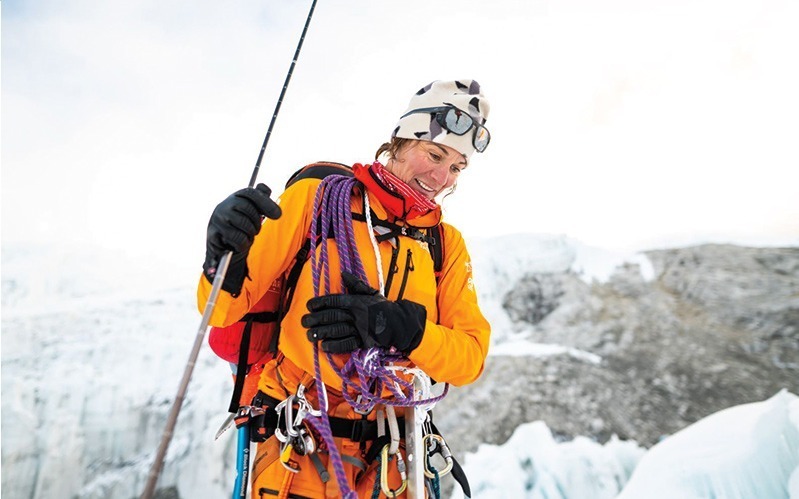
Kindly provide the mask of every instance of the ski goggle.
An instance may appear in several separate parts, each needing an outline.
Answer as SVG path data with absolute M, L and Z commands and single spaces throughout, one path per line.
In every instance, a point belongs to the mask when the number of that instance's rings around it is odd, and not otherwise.
M 453 106 L 443 106 L 441 107 L 435 107 L 415 109 L 403 115 L 400 119 L 412 114 L 421 113 L 428 113 L 433 115 L 440 126 L 449 132 L 459 136 L 466 134 L 470 130 L 474 128 L 472 143 L 476 151 L 482 153 L 487 147 L 490 141 L 490 134 L 487 128 L 482 125 L 477 123 L 474 118 L 467 113 Z

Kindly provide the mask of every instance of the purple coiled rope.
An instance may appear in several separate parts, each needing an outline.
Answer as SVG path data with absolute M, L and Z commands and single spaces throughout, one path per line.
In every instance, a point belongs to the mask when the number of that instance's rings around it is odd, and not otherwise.
M 317 190 L 313 207 L 313 219 L 310 234 L 310 247 L 312 275 L 315 296 L 331 294 L 328 242 L 328 234 L 333 234 L 339 254 L 341 271 L 352 273 L 364 282 L 368 281 L 356 244 L 352 218 L 351 199 L 355 187 L 361 184 L 357 179 L 340 175 L 330 175 L 323 180 Z M 401 355 L 379 348 L 354 350 L 342 369 L 338 369 L 331 354 L 327 354 L 328 361 L 342 381 L 342 395 L 355 410 L 367 412 L 378 404 L 406 407 L 433 404 L 444 398 L 448 391 L 448 383 L 441 395 L 423 400 L 413 400 L 413 384 L 399 377 L 393 370 L 386 368 L 390 363 L 406 359 Z M 319 358 L 319 341 L 314 346 L 314 371 L 321 417 L 307 416 L 308 421 L 327 443 L 339 487 L 344 498 L 355 498 L 355 492 L 350 489 L 344 470 L 340 454 L 335 444 L 329 422 L 327 396 L 322 379 Z M 391 399 L 382 398 L 382 392 L 385 387 L 394 395 Z M 322 245 L 317 258 L 317 244 Z M 358 393 L 356 397 L 351 396 L 351 392 Z M 352 377 L 358 378 L 354 383 Z

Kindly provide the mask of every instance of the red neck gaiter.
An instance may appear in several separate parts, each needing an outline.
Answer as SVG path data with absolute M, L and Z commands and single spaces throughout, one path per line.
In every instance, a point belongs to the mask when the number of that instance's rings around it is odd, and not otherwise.
M 375 162 L 371 165 L 353 164 L 354 176 L 365 185 L 369 192 L 376 196 L 389 213 L 401 219 L 410 220 L 428 213 L 437 207 L 436 203 L 428 199 L 413 189 L 389 171 L 379 162 Z

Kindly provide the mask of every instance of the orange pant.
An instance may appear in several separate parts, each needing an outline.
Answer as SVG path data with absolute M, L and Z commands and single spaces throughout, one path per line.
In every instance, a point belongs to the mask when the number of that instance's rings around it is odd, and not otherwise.
M 268 499 L 279 496 L 296 499 L 311 498 L 333 498 L 342 497 L 329 456 L 325 453 L 318 454 L 322 462 L 330 474 L 330 481 L 324 483 L 309 457 L 292 453 L 292 458 L 299 467 L 299 472 L 293 473 L 285 468 L 279 459 L 280 443 L 273 435 L 265 442 L 258 444 L 252 470 L 251 499 Z M 376 474 L 377 462 L 369 463 L 365 473 L 359 468 L 345 460 L 343 464 L 349 487 L 355 490 L 359 498 L 371 498 L 375 481 L 381 478 Z M 347 439 L 335 438 L 340 453 L 362 460 L 363 456 L 358 443 Z M 388 464 L 388 485 L 395 489 L 400 488 L 401 478 L 396 465 L 396 459 L 392 459 Z M 400 451 L 405 459 L 404 449 L 401 445 Z M 404 492 L 395 497 L 406 498 Z M 379 498 L 387 497 L 381 490 Z

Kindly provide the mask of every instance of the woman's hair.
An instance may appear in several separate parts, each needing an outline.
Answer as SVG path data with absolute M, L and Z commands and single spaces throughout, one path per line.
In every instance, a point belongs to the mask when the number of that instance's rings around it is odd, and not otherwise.
M 393 137 L 390 141 L 382 144 L 378 149 L 375 155 L 375 160 L 379 160 L 380 157 L 385 154 L 391 159 L 395 158 L 401 149 L 407 144 L 414 142 L 416 141 L 412 139 Z

